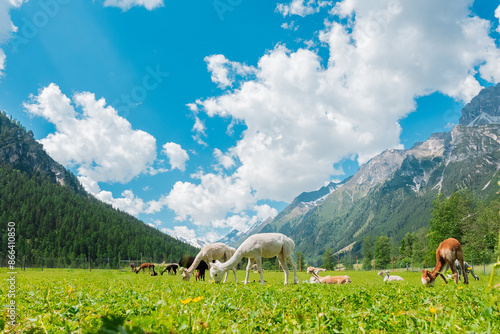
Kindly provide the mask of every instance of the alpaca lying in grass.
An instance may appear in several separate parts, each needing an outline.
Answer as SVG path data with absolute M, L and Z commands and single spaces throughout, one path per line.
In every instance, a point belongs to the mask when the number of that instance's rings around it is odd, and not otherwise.
M 310 266 L 307 268 L 307 273 L 310 274 L 312 274 L 314 272 L 317 274 L 322 271 L 323 272 L 327 270 L 322 268 L 317 268 Z
M 310 272 L 315 278 L 317 282 L 325 284 L 342 284 L 351 283 L 351 281 L 348 275 L 342 276 L 331 276 L 321 277 L 314 271 Z
M 404 279 L 402 277 L 394 275 L 389 275 L 389 271 L 388 270 L 386 271 L 381 271 L 377 274 L 385 278 L 383 279 L 384 283 L 386 281 L 404 281 Z

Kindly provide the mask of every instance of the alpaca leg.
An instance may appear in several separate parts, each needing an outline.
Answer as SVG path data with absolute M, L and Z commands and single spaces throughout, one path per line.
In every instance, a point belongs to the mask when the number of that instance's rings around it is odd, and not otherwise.
M 460 258 L 459 261 L 461 265 L 462 273 L 462 274 L 464 278 L 464 284 L 468 284 L 469 283 L 468 276 L 463 259 L 464 258 Z
M 248 260 L 248 264 L 246 270 L 246 276 L 244 284 L 248 284 L 249 274 L 249 273 L 251 269 L 252 263 L 253 265 L 254 260 L 253 258 L 249 258 Z
M 260 257 L 258 257 L 255 259 L 260 276 L 260 284 L 263 285 L 264 285 L 263 273 L 262 264 L 262 258 Z
M 236 267 L 233 267 L 232 270 L 234 274 L 235 282 L 236 284 L 237 282 L 237 274 L 236 276 L 237 272 Z
M 277 256 L 279 262 L 283 269 L 285 277 L 285 283 L 283 284 L 287 285 L 288 283 L 289 269 L 283 253 L 284 252 L 280 252 Z
M 296 265 L 291 256 L 292 255 L 289 255 L 286 257 L 286 261 L 292 266 L 294 274 L 294 284 L 297 284 L 298 282 L 296 271 Z
M 458 275 L 456 267 L 454 262 L 450 262 L 452 263 L 449 263 L 449 266 L 453 274 L 453 278 L 456 284 L 458 284 Z

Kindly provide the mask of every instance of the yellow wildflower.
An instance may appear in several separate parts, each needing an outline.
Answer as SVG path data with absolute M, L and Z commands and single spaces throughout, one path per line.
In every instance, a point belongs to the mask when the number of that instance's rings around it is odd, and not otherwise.
M 192 300 L 192 302 L 197 302 L 201 300 L 202 298 L 203 300 L 203 296 L 200 296 Z
M 459 290 L 463 289 L 463 287 L 458 287 L 458 291 Z
M 190 298 L 189 298 L 185 300 L 179 300 L 182 302 L 180 303 L 187 304 L 193 300 Z
M 437 311 L 437 309 L 431 306 L 430 308 L 429 306 L 429 311 L 432 313 L 436 313 Z

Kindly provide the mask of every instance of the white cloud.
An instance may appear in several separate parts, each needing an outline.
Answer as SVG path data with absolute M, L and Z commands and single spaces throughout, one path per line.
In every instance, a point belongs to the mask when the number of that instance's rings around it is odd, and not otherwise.
M 182 149 L 181 145 L 171 142 L 170 142 L 163 145 L 163 152 L 169 159 L 171 165 L 171 169 L 178 169 L 184 172 L 186 167 L 186 161 L 189 160 L 189 156 L 186 151 Z
M 186 226 L 176 226 L 172 229 L 164 228 L 160 230 L 164 233 L 167 233 L 175 238 L 179 238 L 180 237 L 186 239 L 195 239 L 196 237 L 196 232 L 192 229 L 190 229 Z
M 436 92 L 440 92 L 467 103 L 481 87 L 474 76 L 478 75 L 490 82 L 500 82 L 500 54 L 495 42 L 489 35 L 491 23 L 471 15 L 469 0 L 376 1 L 364 2 L 346 0 L 337 3 L 330 12 L 332 16 L 318 36 L 320 40 L 329 50 L 329 58 L 324 66 L 317 53 L 306 49 L 291 51 L 280 44 L 259 59 L 254 78 L 238 83 L 239 87 L 227 91 L 220 96 L 197 101 L 198 110 L 212 117 L 228 117 L 247 126 L 240 141 L 226 152 L 216 153 L 218 157 L 230 156 L 238 167 L 232 176 L 209 176 L 224 179 L 220 187 L 237 188 L 249 193 L 240 195 L 247 204 L 266 199 L 289 202 L 304 189 L 318 188 L 327 180 L 340 173 L 332 166 L 346 156 L 357 156 L 360 164 L 387 148 L 398 147 L 401 128 L 398 122 L 415 109 L 415 98 Z M 183 203 L 191 209 L 182 211 L 181 217 L 196 217 L 196 221 L 212 221 L 216 215 L 202 215 L 206 208 L 218 208 L 218 220 L 225 220 L 224 213 L 231 212 L 237 215 L 236 205 L 216 206 L 217 197 L 203 196 L 203 206 L 199 207 L 189 202 L 200 202 L 199 196 L 190 199 L 186 196 Z M 293 1 L 282 13 L 290 15 L 294 4 L 306 7 L 314 2 Z M 183 182 L 181 188 L 192 190 L 202 191 L 205 187 Z M 223 71 L 213 82 L 229 84 Z M 223 56 L 218 55 L 219 63 L 231 62 Z M 175 195 L 180 188 L 174 190 L 169 196 Z M 346 20 L 337 23 L 338 16 Z
M 198 185 L 188 182 L 177 182 L 164 201 L 177 215 L 177 220 L 184 220 L 191 219 L 196 225 L 210 225 L 210 222 L 225 219 L 228 212 L 240 212 L 248 209 L 252 207 L 254 202 L 250 187 L 240 179 L 235 179 L 231 177 L 225 177 L 220 175 L 199 173 L 191 177 L 201 180 Z
M 204 58 L 208 69 L 211 73 L 211 77 L 212 81 L 218 85 L 222 89 L 232 86 L 235 80 L 239 76 L 246 76 L 252 74 L 255 70 L 254 68 L 237 62 L 232 62 L 227 59 L 224 55 L 214 55 Z
M 6 43 L 18 29 L 15 27 L 11 20 L 10 14 L 9 13 L 12 8 L 20 7 L 24 1 L 22 0 L 2 0 L 0 3 L 0 46 Z M 6 56 L 3 50 L 0 48 L 0 77 L 4 74 L 3 72 L 5 68 Z
M 85 178 L 87 184 L 92 187 L 92 182 L 119 182 L 126 183 L 136 176 L 147 171 L 152 165 L 156 157 L 156 141 L 154 137 L 142 130 L 134 130 L 129 122 L 117 114 L 116 110 L 106 104 L 105 99 L 96 100 L 95 95 L 87 92 L 74 94 L 73 102 L 63 94 L 57 85 L 51 84 L 39 92 L 39 96 L 31 96 L 31 102 L 23 104 L 30 114 L 43 117 L 55 125 L 56 131 L 40 141 L 44 146 L 45 150 L 57 161 L 65 166 L 76 166 L 79 176 Z M 75 107 L 81 108 L 81 112 L 76 111 Z
M 214 158 L 215 156 L 218 161 L 218 163 L 224 167 L 226 169 L 228 169 L 234 166 L 235 164 L 235 162 L 231 155 L 226 155 L 222 153 L 222 151 L 216 148 L 215 148 L 213 152 Z
M 290 23 L 286 22 L 281 25 L 282 28 L 286 30 L 288 30 L 297 31 L 299 27 L 295 24 L 295 21 L 291 21 Z
M 150 11 L 156 8 L 165 6 L 164 5 L 164 1 L 162 0 L 105 0 L 104 5 L 106 7 L 116 7 L 120 8 L 124 11 L 126 11 L 135 6 L 143 6 Z
M 115 208 L 134 216 L 137 217 L 141 214 L 152 214 L 161 211 L 166 204 L 166 197 L 162 196 L 159 200 L 153 200 L 146 202 L 134 194 L 132 190 L 126 190 L 121 193 L 121 197 L 117 198 L 113 197 L 112 191 L 101 190 L 97 182 L 86 176 L 80 176 L 79 179 L 82 184 L 89 193 L 93 195 L 98 199 L 106 203 L 111 205 Z M 162 223 L 159 221 L 154 221 L 155 224 L 159 222 L 158 226 Z
M 324 7 L 331 5 L 332 1 L 308 0 L 292 0 L 291 4 L 278 4 L 276 10 L 282 14 L 285 17 L 289 15 L 298 15 L 303 17 L 309 15 L 317 13 Z
M 496 9 L 494 13 L 495 17 L 499 20 L 498 26 L 496 30 L 496 31 L 500 33 L 500 4 Z

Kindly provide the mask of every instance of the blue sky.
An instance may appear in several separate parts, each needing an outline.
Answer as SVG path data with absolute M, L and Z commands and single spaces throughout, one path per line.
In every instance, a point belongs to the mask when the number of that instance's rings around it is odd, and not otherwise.
M 189 238 L 198 237 L 213 241 L 234 228 L 243 230 L 255 222 L 275 215 L 303 191 L 312 191 L 333 180 L 341 180 L 373 156 L 388 148 L 408 148 L 437 131 L 448 131 L 458 123 L 461 108 L 484 87 L 500 82 L 499 18 L 500 10 L 498 1 L 428 0 L 321 1 L 317 0 L 217 0 L 189 2 L 162 0 L 28 0 L 0 0 L 0 108 L 30 128 L 52 157 L 73 171 L 94 196 L 134 215 L 164 232 Z

